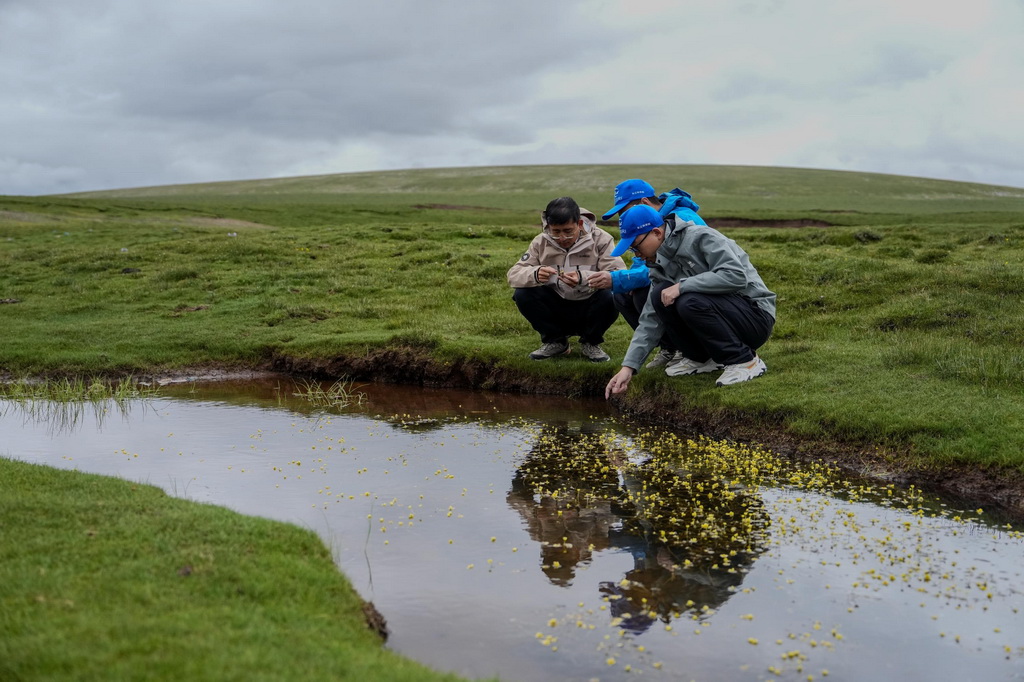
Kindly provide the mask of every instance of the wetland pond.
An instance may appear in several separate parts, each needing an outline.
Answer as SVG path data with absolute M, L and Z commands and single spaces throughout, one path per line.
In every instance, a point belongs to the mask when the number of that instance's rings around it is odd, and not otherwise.
M 1024 678 L 1024 540 L 1017 529 L 988 520 L 980 510 L 957 510 L 913 491 L 852 480 L 829 468 L 797 465 L 763 450 L 624 425 L 604 402 L 374 385 L 356 386 L 364 400 L 342 409 L 321 409 L 298 395 L 304 387 L 283 380 L 165 386 L 156 397 L 105 407 L 0 401 L 0 456 L 158 485 L 170 494 L 308 527 L 320 535 L 355 588 L 385 616 L 390 632 L 388 646 L 413 659 L 472 678 L 496 676 L 503 680 L 1004 680 Z

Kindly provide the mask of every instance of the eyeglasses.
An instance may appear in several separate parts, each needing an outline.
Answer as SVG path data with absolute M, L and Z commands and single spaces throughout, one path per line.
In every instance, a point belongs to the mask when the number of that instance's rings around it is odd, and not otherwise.
M 647 231 L 639 241 L 636 241 L 628 247 L 630 251 L 634 254 L 639 255 L 638 248 L 643 242 L 651 233 L 651 231 Z

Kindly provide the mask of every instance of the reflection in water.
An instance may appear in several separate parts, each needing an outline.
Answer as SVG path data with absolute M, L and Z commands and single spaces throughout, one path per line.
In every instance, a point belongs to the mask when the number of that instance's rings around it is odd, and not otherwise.
M 49 435 L 70 434 L 81 428 L 85 428 L 87 419 L 91 419 L 96 430 L 102 430 L 107 420 L 113 415 L 127 421 L 133 410 L 145 413 L 150 403 L 146 399 L 130 400 L 110 399 L 105 399 L 60 401 L 41 399 L 0 401 L 0 418 L 11 416 L 18 417 L 26 424 L 40 424 L 45 426 Z
M 759 553 L 767 548 L 768 517 L 760 497 L 737 480 L 737 472 L 723 468 L 720 460 L 704 459 L 699 471 L 688 471 L 685 457 L 668 459 L 651 457 L 631 458 L 621 439 L 589 422 L 578 426 L 562 423 L 545 425 L 515 475 L 506 500 L 523 518 L 531 537 L 541 545 L 541 569 L 554 585 L 571 586 L 579 565 L 589 563 L 595 551 L 614 549 L 631 554 L 634 565 L 621 580 L 601 582 L 600 587 L 619 626 L 636 634 L 645 631 L 658 619 L 666 623 L 687 613 L 707 614 L 728 600 Z

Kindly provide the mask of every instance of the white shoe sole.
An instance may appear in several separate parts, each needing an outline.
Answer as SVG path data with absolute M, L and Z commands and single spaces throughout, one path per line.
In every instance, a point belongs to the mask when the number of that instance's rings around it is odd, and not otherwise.
M 665 368 L 666 375 L 671 376 L 688 376 L 706 373 L 711 373 L 722 369 L 722 365 L 716 365 L 704 367 L 699 367 L 693 368 L 687 371 L 673 371 L 675 368 L 671 365 Z
M 750 370 L 750 374 L 742 378 L 726 383 L 720 379 L 716 382 L 716 386 L 720 387 L 732 385 L 745 382 L 764 375 L 767 370 L 767 366 L 762 360 L 758 359 L 758 362 L 754 369 Z

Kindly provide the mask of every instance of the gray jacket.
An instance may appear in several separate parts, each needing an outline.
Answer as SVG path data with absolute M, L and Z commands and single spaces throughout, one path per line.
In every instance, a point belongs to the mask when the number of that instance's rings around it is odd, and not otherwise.
M 656 255 L 656 263 L 649 266 L 653 297 L 655 285 L 666 283 L 679 283 L 681 293 L 731 294 L 736 293 L 747 296 L 774 318 L 776 314 L 776 295 L 767 288 L 745 252 L 736 242 L 710 227 L 683 220 L 673 215 L 665 222 L 666 236 Z M 644 308 L 622 364 L 637 371 L 651 350 L 658 345 L 663 333 L 663 325 L 649 298 Z

